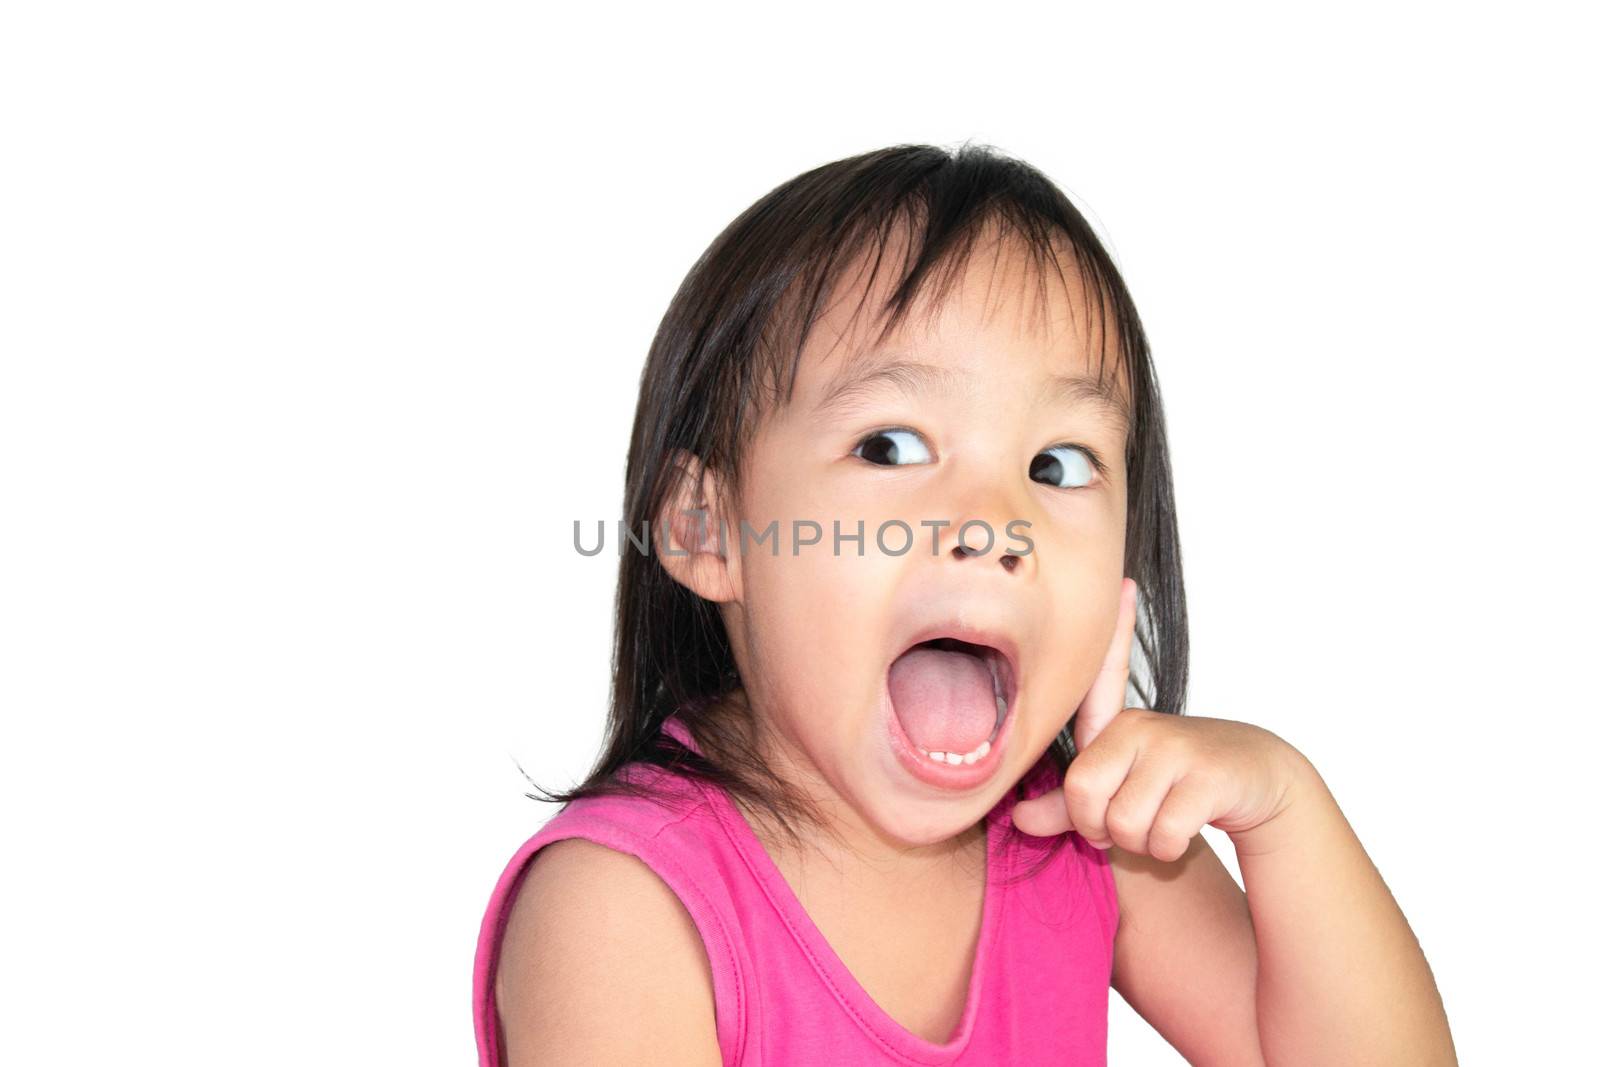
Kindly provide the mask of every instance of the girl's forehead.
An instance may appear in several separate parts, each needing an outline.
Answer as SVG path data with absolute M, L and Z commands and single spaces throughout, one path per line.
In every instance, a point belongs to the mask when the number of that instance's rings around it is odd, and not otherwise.
M 1120 340 L 1110 300 L 1086 278 L 1070 254 L 1060 262 L 1060 271 L 1041 265 L 1020 242 L 997 241 L 978 245 L 958 268 L 927 280 L 899 321 L 890 324 L 888 300 L 901 280 L 897 271 L 853 266 L 815 322 L 797 356 L 795 400 L 806 397 L 814 401 L 879 368 L 907 362 L 941 368 L 967 376 L 1003 367 L 1043 375 L 1103 375 L 1113 388 L 1121 388 Z

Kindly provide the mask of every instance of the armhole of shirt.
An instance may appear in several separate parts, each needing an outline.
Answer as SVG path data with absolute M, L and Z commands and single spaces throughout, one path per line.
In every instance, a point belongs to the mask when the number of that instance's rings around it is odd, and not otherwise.
M 1095 905 L 1101 924 L 1107 959 L 1107 970 L 1108 976 L 1114 962 L 1115 938 L 1120 921 L 1120 907 L 1118 903 L 1114 873 L 1107 852 L 1095 848 L 1074 831 L 1069 831 L 1085 866 L 1088 879 L 1095 891 Z
M 602 817 L 587 813 L 565 812 L 523 845 L 505 869 L 493 893 L 481 927 L 474 973 L 475 1026 L 481 1067 L 499 1067 L 501 1051 L 497 1008 L 494 998 L 495 975 L 501 944 L 515 895 L 536 853 L 547 844 L 570 838 L 583 838 L 640 859 L 672 890 L 692 918 L 706 952 L 712 976 L 718 1042 L 725 1065 L 735 1065 L 740 1061 L 745 1025 L 745 986 L 728 921 L 686 868 L 656 841 L 662 831 L 689 816 L 681 815 L 646 835 Z

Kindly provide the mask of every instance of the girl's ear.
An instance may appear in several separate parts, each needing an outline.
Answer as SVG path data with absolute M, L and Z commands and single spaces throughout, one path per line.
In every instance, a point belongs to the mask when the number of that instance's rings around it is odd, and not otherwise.
M 675 451 L 670 459 L 672 487 L 652 528 L 652 550 L 657 552 L 663 566 L 676 581 L 706 600 L 721 603 L 738 598 L 737 563 L 727 548 L 736 534 L 736 525 L 726 513 L 722 481 L 714 471 L 704 468 L 697 456 L 682 449 Z

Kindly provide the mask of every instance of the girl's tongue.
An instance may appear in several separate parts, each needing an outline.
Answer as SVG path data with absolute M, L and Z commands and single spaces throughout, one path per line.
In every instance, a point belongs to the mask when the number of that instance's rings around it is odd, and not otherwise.
M 899 657 L 890 667 L 888 675 L 889 694 L 904 731 L 913 742 L 925 750 L 961 754 L 976 750 L 996 727 L 997 711 L 993 678 L 987 662 L 972 654 L 918 645 Z

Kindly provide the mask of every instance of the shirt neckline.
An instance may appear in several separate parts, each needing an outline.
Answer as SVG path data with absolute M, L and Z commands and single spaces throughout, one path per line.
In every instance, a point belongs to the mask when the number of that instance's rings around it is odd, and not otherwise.
M 1009 807 L 1004 799 L 985 815 L 985 876 L 980 930 L 961 1016 L 953 1035 L 944 1043 L 930 1041 L 899 1023 L 866 991 L 823 935 L 738 807 L 719 789 L 706 789 L 713 811 L 772 904 L 821 979 L 848 1014 L 883 1048 L 906 1062 L 921 1065 L 951 1064 L 970 1044 L 983 1006 L 989 961 L 998 933 L 1007 895 L 1000 890 L 999 870 L 1002 861 L 998 844 L 1002 809 Z M 699 751 L 687 729 L 675 717 L 668 720 L 667 729 Z

